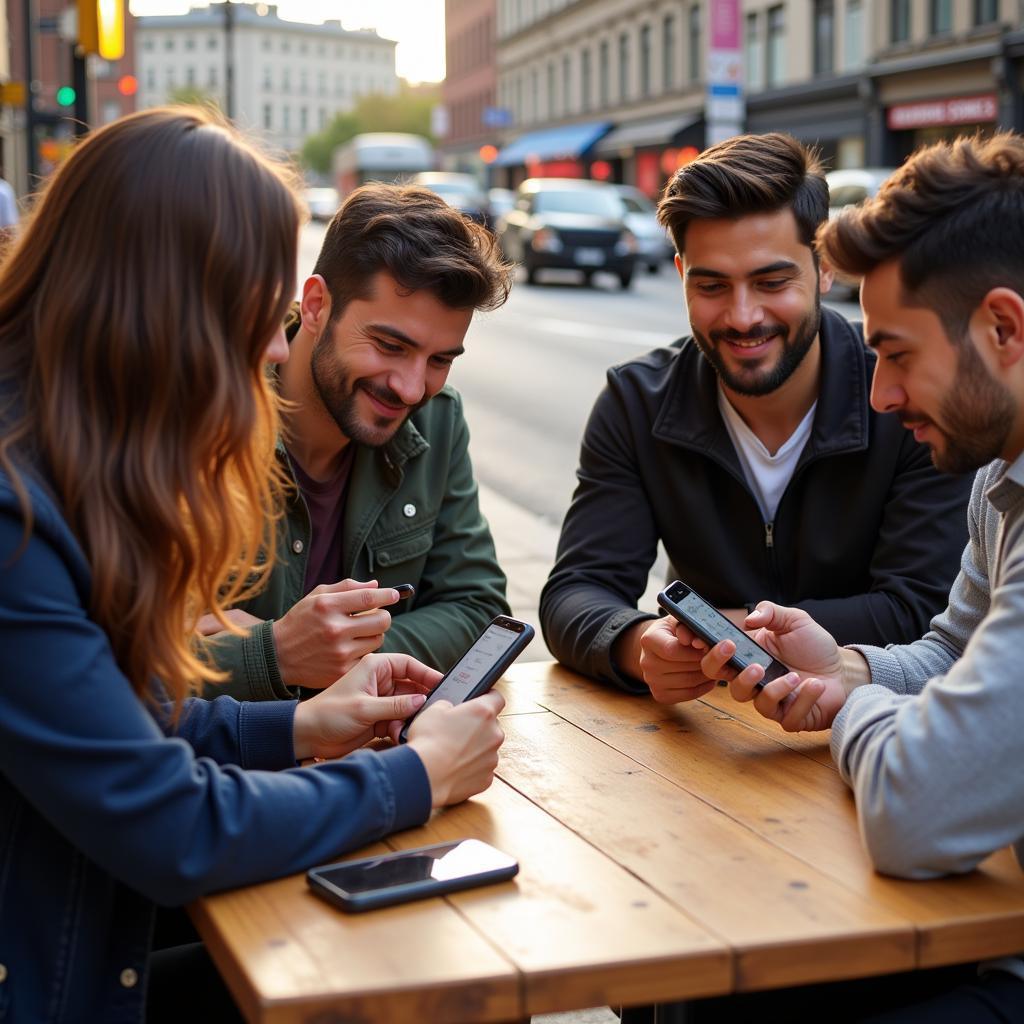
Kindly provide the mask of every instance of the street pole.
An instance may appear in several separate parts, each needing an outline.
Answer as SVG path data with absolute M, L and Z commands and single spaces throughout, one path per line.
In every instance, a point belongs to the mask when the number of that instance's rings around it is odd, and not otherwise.
M 33 0 L 23 0 L 25 83 L 25 123 L 27 143 L 27 184 L 30 191 L 35 189 L 35 181 L 38 177 L 38 158 L 36 142 L 36 114 L 34 94 L 35 75 L 34 68 L 34 47 L 36 36 L 35 10 Z
M 75 93 L 73 133 L 77 136 L 81 136 L 87 133 L 90 129 L 87 65 L 87 56 L 81 52 L 76 44 L 72 44 L 72 69 L 73 79 L 72 83 Z
M 225 51 L 225 113 L 229 119 L 233 120 L 235 115 L 234 102 L 234 71 L 233 48 L 234 24 L 234 10 L 231 0 L 225 0 L 224 17 Z

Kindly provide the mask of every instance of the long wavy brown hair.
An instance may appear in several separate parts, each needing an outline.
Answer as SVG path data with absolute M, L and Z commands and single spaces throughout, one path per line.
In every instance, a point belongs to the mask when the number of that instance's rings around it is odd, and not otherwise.
M 294 295 L 300 206 L 291 172 L 266 158 L 211 111 L 181 107 L 147 110 L 112 123 L 86 138 L 52 177 L 0 270 L 0 461 L 21 499 L 29 531 L 33 513 L 23 474 L 39 475 L 53 492 L 92 569 L 90 614 L 109 636 L 116 659 L 137 693 L 149 697 L 155 680 L 178 703 L 193 687 L 221 676 L 200 654 L 192 626 L 202 612 L 222 610 L 259 586 L 273 562 L 269 539 L 282 485 L 274 453 L 278 422 L 277 401 L 264 373 L 264 354 Z

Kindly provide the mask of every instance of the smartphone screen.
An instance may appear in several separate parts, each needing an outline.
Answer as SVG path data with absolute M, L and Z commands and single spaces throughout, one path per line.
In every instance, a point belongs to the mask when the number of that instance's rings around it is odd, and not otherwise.
M 755 686 L 759 690 L 768 682 L 789 673 L 788 667 L 773 656 L 684 583 L 676 581 L 659 594 L 659 603 L 712 646 L 725 639 L 733 640 L 737 650 L 730 659 L 731 663 L 741 670 L 752 664 L 759 664 L 766 670 L 763 678 Z
M 443 882 L 479 875 L 510 868 L 515 862 L 511 857 L 478 840 L 463 840 L 426 849 L 403 852 L 318 870 L 319 877 L 325 882 L 347 893 L 357 894 L 409 885 L 427 880 Z
M 471 647 L 448 673 L 440 685 L 430 695 L 418 713 L 424 710 L 437 700 L 447 700 L 456 705 L 462 703 L 482 680 L 486 674 L 513 646 L 521 638 L 522 630 L 509 629 L 493 621 Z

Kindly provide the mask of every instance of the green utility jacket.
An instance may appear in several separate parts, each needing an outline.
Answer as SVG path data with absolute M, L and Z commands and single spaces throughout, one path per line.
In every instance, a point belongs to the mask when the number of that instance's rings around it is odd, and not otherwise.
M 448 385 L 406 420 L 394 437 L 380 449 L 357 446 L 347 489 L 343 529 L 343 578 L 377 579 L 382 587 L 411 582 L 417 590 L 413 598 L 388 607 L 394 619 L 380 650 L 407 653 L 442 671 L 450 667 L 494 616 L 510 613 L 505 596 L 506 579 L 499 566 L 489 528 L 479 509 L 477 488 L 468 451 L 469 434 L 459 394 Z M 297 488 L 278 527 L 278 560 L 264 591 L 238 606 L 265 621 L 242 637 L 223 635 L 210 643 L 210 653 L 218 665 L 230 672 L 230 681 L 207 690 L 209 697 L 226 693 L 243 700 L 264 700 L 294 697 L 289 687 L 302 681 L 281 679 L 275 652 L 271 625 L 305 595 L 304 581 L 311 529 L 307 507 Z M 284 447 L 279 444 L 279 457 L 294 480 Z

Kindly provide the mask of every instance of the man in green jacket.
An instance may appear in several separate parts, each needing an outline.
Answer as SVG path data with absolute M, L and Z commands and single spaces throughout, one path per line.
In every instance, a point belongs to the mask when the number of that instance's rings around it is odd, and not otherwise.
M 512 278 L 490 235 L 425 189 L 375 184 L 354 191 L 330 224 L 316 265 L 286 326 L 291 354 L 279 372 L 279 391 L 285 402 L 283 436 L 278 445 L 281 467 L 296 487 L 278 524 L 277 563 L 265 589 L 232 614 L 249 629 L 245 637 L 222 633 L 211 641 L 211 655 L 231 676 L 218 691 L 254 701 L 290 697 L 294 687 L 324 688 L 371 650 L 402 651 L 442 670 L 449 667 L 494 616 L 508 613 L 504 576 L 497 563 L 492 538 L 480 511 L 461 399 L 445 382 L 475 311 L 498 308 L 507 298 Z M 415 595 L 401 602 L 394 586 L 413 584 Z

